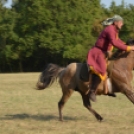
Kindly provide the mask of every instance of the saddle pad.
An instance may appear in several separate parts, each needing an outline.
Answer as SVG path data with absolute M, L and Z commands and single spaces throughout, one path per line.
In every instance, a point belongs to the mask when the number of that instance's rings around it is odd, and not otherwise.
M 107 81 L 108 93 L 113 93 L 113 89 L 111 79 L 109 78 L 107 78 Z
M 81 68 L 80 71 L 80 78 L 81 80 L 86 82 L 89 81 L 89 77 L 88 66 L 86 63 L 83 63 Z

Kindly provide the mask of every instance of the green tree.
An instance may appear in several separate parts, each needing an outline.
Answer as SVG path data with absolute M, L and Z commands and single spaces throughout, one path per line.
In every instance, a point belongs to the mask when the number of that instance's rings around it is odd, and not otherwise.
M 92 1 L 82 0 L 74 1 L 76 0 L 56 0 L 54 1 L 50 0 L 46 0 L 42 1 L 42 0 L 37 1 L 29 0 L 16 0 L 13 4 L 13 8 L 16 12 L 18 14 L 17 21 L 15 28 L 15 31 L 18 36 L 18 39 L 15 44 L 14 48 L 17 53 L 17 58 L 20 59 L 20 66 L 22 71 L 22 61 L 26 58 L 32 56 L 33 54 L 43 48 L 45 53 L 47 51 L 47 56 L 53 55 L 53 59 L 59 59 L 59 55 L 61 57 L 61 61 L 65 59 L 76 59 L 80 61 L 85 60 L 88 49 L 95 43 L 96 37 L 94 37 L 93 32 L 96 32 L 96 29 L 92 28 L 94 22 L 100 19 L 102 15 L 102 9 L 99 0 Z
M 14 39 L 16 35 L 13 31 L 15 23 L 15 12 L 10 9 L 8 9 L 4 7 L 3 6 L 1 3 L 0 8 L 0 41 L 1 39 L 0 44 L 0 70 L 5 67 L 5 62 L 9 65 L 10 71 L 12 70 L 11 61 L 11 59 L 15 58 L 14 57 L 14 53 L 12 49 L 12 43 L 13 37 Z
M 32 0 L 13 0 L 13 4 L 11 9 L 5 8 L 4 9 L 3 5 L 6 0 L 1 0 L 0 3 L 0 40 L 1 38 L 0 47 L 0 70 L 21 71 L 36 71 L 40 69 L 38 68 L 46 63 L 51 62 L 65 65 L 72 61 L 77 62 L 84 62 L 88 51 L 94 44 L 103 28 L 101 24 L 103 20 L 116 14 L 121 15 L 124 19 L 124 25 L 121 31 L 120 36 L 125 42 L 129 37 L 134 38 L 134 5 L 125 5 L 125 1 L 122 1 L 121 5 L 117 6 L 114 0 L 111 4 L 110 8 L 106 8 L 102 5 L 100 5 L 100 0 L 63 0 L 40 0 L 36 1 Z

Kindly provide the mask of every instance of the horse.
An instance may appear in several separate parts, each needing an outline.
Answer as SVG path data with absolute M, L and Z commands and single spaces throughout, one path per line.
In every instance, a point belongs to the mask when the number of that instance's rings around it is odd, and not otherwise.
M 62 96 L 59 102 L 58 101 L 59 119 L 61 122 L 63 119 L 62 111 L 65 104 L 72 94 L 75 91 L 79 92 L 82 97 L 83 103 L 83 104 L 95 117 L 98 121 L 102 121 L 103 117 L 92 108 L 88 92 L 90 91 L 89 86 L 91 83 L 87 80 L 82 80 L 80 77 L 80 73 L 84 63 L 71 63 L 69 64 L 65 67 L 61 67 L 58 65 L 50 63 L 51 64 L 47 64 L 39 77 L 38 81 L 36 85 L 36 89 L 41 90 L 45 89 L 49 86 L 57 79 L 62 89 Z M 116 58 L 112 58 L 112 59 L 108 61 L 108 66 L 109 70 L 108 70 L 111 83 L 112 87 L 108 92 L 109 93 L 119 93 L 117 92 L 124 94 L 134 105 L 134 92 L 131 83 L 133 76 L 132 72 L 134 68 L 134 51 L 129 51 L 131 52 L 120 52 L 118 57 Z M 101 83 L 96 92 L 97 95 L 105 95 L 104 87 L 103 87 Z

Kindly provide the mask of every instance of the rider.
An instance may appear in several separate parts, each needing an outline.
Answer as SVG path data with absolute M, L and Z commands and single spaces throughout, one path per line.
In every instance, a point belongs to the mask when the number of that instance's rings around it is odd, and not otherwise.
M 122 17 L 118 15 L 114 15 L 113 17 L 106 20 L 102 23 L 105 27 L 106 26 L 99 36 L 94 46 L 89 50 L 87 58 L 87 64 L 89 65 L 89 69 L 90 69 L 92 73 L 91 82 L 92 83 L 90 89 L 89 96 L 92 101 L 96 101 L 96 97 L 95 92 L 97 88 L 97 87 L 101 81 L 106 81 L 107 76 L 106 72 L 107 66 L 105 54 L 109 51 L 112 51 L 113 47 L 113 46 L 121 50 L 127 51 L 134 50 L 134 46 L 127 46 L 118 36 L 119 30 L 122 28 L 123 24 L 123 19 Z

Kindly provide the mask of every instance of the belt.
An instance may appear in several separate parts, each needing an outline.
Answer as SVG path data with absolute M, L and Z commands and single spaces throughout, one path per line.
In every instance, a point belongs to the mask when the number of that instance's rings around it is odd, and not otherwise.
M 107 58 L 111 57 L 111 55 L 112 51 L 110 54 L 110 51 L 106 51 L 102 50 L 102 48 L 98 46 L 94 46 L 103 52 L 105 56 L 105 58 Z
M 94 46 L 99 49 L 105 53 L 107 51 L 102 50 L 102 48 L 98 46 Z

